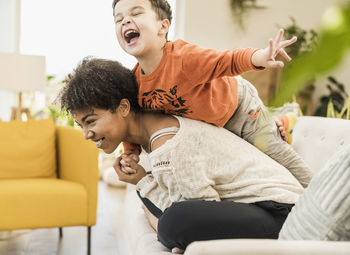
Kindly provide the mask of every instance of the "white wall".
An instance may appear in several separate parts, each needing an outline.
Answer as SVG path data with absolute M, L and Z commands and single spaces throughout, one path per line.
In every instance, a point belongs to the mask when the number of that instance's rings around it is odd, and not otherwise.
M 133 68 L 137 60 L 123 51 L 119 45 L 115 33 L 115 27 L 112 12 L 112 0 L 26 0 L 22 0 L 22 13 L 21 54 L 46 55 L 47 71 L 48 74 L 63 78 L 68 73 L 73 70 L 81 59 L 89 55 L 111 59 L 116 59 L 129 68 Z M 169 0 L 170 4 L 174 4 L 174 0 Z M 169 35 L 171 38 L 172 31 Z
M 15 0 L 0 0 L 0 52 L 15 52 L 15 41 L 16 37 L 15 32 Z M 0 89 L 0 120 L 9 120 L 11 111 L 10 106 L 14 104 L 13 95 L 11 92 Z M 1 75 L 0 77 L 0 84 L 1 82 Z
M 322 15 L 327 8 L 333 4 L 343 2 L 347 0 L 343 0 L 260 0 L 257 2 L 267 6 L 265 9 L 251 10 L 245 18 L 246 29 L 243 32 L 234 22 L 228 0 L 177 0 L 178 4 L 178 19 L 182 19 L 183 27 L 177 27 L 178 36 L 189 42 L 194 43 L 206 48 L 215 48 L 220 50 L 229 49 L 233 49 L 239 47 L 266 47 L 268 39 L 276 35 L 278 31 L 278 25 L 283 27 L 292 23 L 289 17 L 294 17 L 298 25 L 305 29 L 318 28 L 322 19 Z M 332 73 L 340 81 L 345 83 L 348 92 L 350 92 L 350 73 L 345 69 L 349 69 L 350 61 L 350 55 L 342 66 Z M 318 86 L 315 95 L 317 97 L 323 93 L 325 89 Z M 315 105 L 319 102 L 316 97 Z M 322 80 L 320 84 L 325 84 Z M 182 8 L 182 13 L 179 12 Z

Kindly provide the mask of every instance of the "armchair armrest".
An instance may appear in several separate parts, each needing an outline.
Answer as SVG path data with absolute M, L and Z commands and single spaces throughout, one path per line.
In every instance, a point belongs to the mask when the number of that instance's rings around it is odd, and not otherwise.
M 78 130 L 71 127 L 58 126 L 56 127 L 57 149 L 57 158 L 59 178 L 62 179 L 82 184 L 87 191 L 88 199 L 88 217 L 87 221 L 89 225 L 94 225 L 96 222 L 97 194 L 97 190 L 99 177 L 98 170 L 98 150 L 92 142 L 84 139 L 81 130 Z
M 349 254 L 350 248 L 350 242 L 320 241 L 287 241 L 283 240 L 261 239 L 226 239 L 224 240 L 202 241 L 190 243 L 186 250 L 185 255 L 209 255 L 213 254 L 220 255 L 272 255 L 270 254 L 279 255 L 335 255 L 333 254 L 342 255 Z

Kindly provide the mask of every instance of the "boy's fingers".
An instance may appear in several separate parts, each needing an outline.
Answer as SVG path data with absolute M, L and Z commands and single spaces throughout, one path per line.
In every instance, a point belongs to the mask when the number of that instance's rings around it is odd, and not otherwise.
M 130 158 L 136 162 L 140 161 L 139 160 L 139 155 L 138 155 L 134 153 L 131 153 L 127 155 L 125 154 L 123 154 L 122 157 L 123 159 L 128 158 Z
M 123 163 L 124 164 L 133 167 L 131 168 L 135 168 L 137 165 L 137 164 L 134 159 L 130 157 L 127 157 L 122 159 Z
M 279 54 L 289 62 L 290 60 L 291 62 L 291 57 L 288 55 L 284 49 L 280 49 Z
M 281 42 L 284 32 L 284 30 L 282 29 L 280 29 L 278 34 L 277 35 L 275 39 L 275 44 L 278 45 L 279 45 L 280 41 Z
M 127 161 L 126 159 L 122 159 L 121 161 L 120 159 L 120 164 L 125 167 L 126 166 L 130 166 L 130 165 Z
M 272 59 L 273 61 L 274 57 L 273 54 L 274 56 L 274 44 L 272 39 L 270 39 L 269 42 L 269 59 Z
M 288 40 L 282 41 L 279 46 L 280 48 L 284 48 L 296 42 L 297 41 L 297 37 L 295 35 L 294 37 Z
M 139 155 L 135 154 L 131 154 L 130 156 L 135 162 L 139 162 Z
M 284 65 L 285 64 L 281 61 L 276 61 L 272 60 L 267 62 L 268 63 L 268 67 L 271 68 L 282 68 Z
M 130 168 L 137 169 L 138 164 L 133 160 L 129 158 L 127 162 L 128 163 Z
M 120 163 L 121 159 L 121 155 L 120 157 L 118 157 L 113 165 L 113 167 L 118 176 L 121 181 L 122 179 L 122 177 L 126 175 L 127 175 L 127 174 L 123 168 L 123 165 L 122 167 Z
M 129 174 L 128 170 L 125 168 L 127 167 L 121 166 L 121 172 L 122 170 L 125 174 Z
M 126 167 L 124 168 L 127 174 L 135 174 L 137 171 L 134 169 L 130 167 Z

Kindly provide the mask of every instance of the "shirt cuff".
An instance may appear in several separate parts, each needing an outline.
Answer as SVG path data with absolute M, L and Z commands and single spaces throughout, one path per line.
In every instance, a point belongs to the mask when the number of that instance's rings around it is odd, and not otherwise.
M 151 183 L 154 182 L 154 176 L 152 174 L 148 174 L 142 178 L 136 185 L 136 190 L 140 192 L 141 195 L 141 190 L 142 190 L 146 187 Z
M 250 56 L 250 64 L 252 69 L 256 71 L 263 70 L 267 69 L 265 67 L 257 66 L 253 65 L 251 59 L 252 59 L 252 55 L 257 51 L 261 49 L 257 48 L 254 48 L 256 49 L 250 49 L 252 50 Z

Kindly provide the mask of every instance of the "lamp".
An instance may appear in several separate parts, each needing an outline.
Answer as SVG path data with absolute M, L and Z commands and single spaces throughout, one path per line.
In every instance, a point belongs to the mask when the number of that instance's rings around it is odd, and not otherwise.
M 11 120 L 21 120 L 22 113 L 25 113 L 27 116 L 27 120 L 31 118 L 28 108 L 22 108 L 22 91 L 31 91 L 42 90 L 46 83 L 46 76 L 45 57 L 41 56 L 25 55 L 20 54 L 4 53 L 0 53 L 0 89 L 5 89 L 14 91 L 18 93 L 18 107 L 13 107 L 12 109 Z

